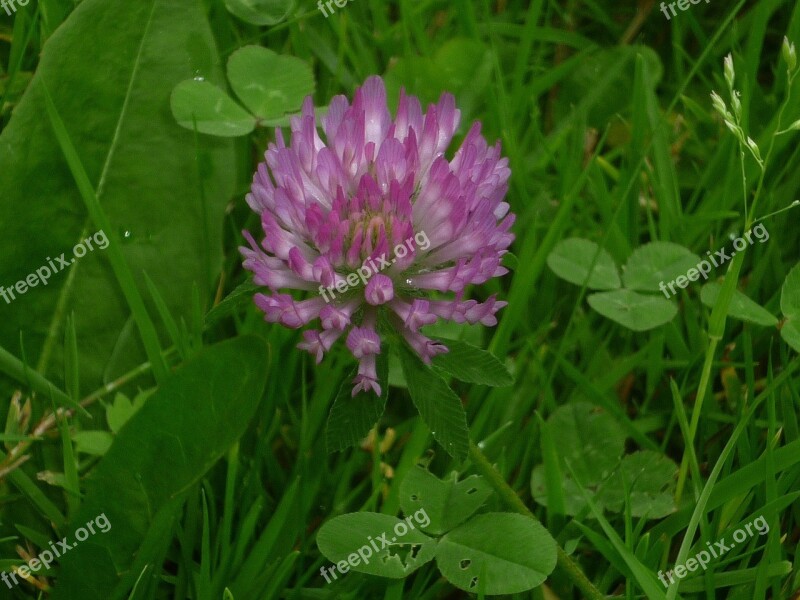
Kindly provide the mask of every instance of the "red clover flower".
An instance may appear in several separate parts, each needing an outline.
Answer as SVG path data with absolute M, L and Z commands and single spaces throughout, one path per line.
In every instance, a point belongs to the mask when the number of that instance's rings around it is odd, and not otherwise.
M 271 294 L 256 294 L 255 301 L 267 321 L 298 329 L 318 319 L 321 329 L 306 330 L 298 347 L 312 353 L 319 363 L 338 338 L 346 334 L 346 346 L 360 363 L 353 393 L 370 390 L 380 394 L 375 358 L 381 351 L 381 330 L 394 327 L 426 363 L 448 348 L 420 333 L 420 328 L 442 319 L 494 326 L 496 312 L 507 304 L 491 296 L 484 303 L 463 299 L 465 288 L 507 273 L 500 260 L 515 237 L 509 232 L 515 217 L 504 200 L 510 175 L 507 158 L 501 157 L 500 144 L 488 146 L 476 121 L 450 161 L 444 155 L 461 121 L 453 95 L 445 94 L 423 114 L 419 99 L 401 92 L 396 119 L 391 120 L 383 80 L 373 75 L 356 91 L 351 105 L 344 96 L 333 97 L 327 114 L 318 123 L 311 97 L 306 98 L 300 116 L 291 118 L 291 139 L 287 146 L 280 128 L 257 170 L 247 202 L 260 216 L 265 237 L 260 246 L 249 232 L 242 232 L 251 247 L 241 247 L 245 268 L 253 272 L 255 283 L 270 288 Z M 280 290 L 311 293 L 308 299 L 299 299 Z

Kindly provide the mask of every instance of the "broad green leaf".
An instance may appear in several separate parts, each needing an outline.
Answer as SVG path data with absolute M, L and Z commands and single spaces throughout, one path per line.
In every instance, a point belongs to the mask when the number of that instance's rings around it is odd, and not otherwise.
M 608 290 L 620 288 L 620 280 L 616 264 L 610 254 L 595 243 L 591 241 L 579 238 L 569 238 L 556 245 L 547 257 L 547 264 L 556 275 L 569 282 L 581 286 L 585 283 L 589 289 L 600 290 Z M 597 254 L 596 261 L 590 275 L 590 269 Z
M 460 461 L 467 457 L 469 447 L 469 431 L 467 425 L 465 411 L 458 396 L 451 390 L 443 379 L 430 368 L 422 363 L 421 359 L 404 345 L 400 345 L 399 351 L 402 368 L 411 398 L 425 423 L 430 429 L 433 436 L 451 456 Z
M 513 378 L 503 363 L 492 354 L 468 343 L 452 339 L 438 338 L 436 339 L 449 348 L 449 352 L 438 355 L 432 360 L 433 365 L 443 370 L 457 379 L 465 382 L 491 386 L 507 386 L 513 383 Z
M 418 465 L 411 469 L 401 483 L 400 492 L 400 505 L 406 515 L 417 514 L 420 510 L 429 516 L 430 524 L 420 528 L 427 533 L 437 535 L 445 533 L 461 523 L 477 511 L 492 493 L 492 489 L 481 476 L 473 475 L 459 482 L 455 471 L 448 478 L 441 480 L 425 468 Z
M 523 515 L 508 513 L 485 513 L 477 516 L 443 536 L 436 549 L 436 562 L 444 577 L 458 588 L 473 593 L 480 591 L 488 595 L 513 594 L 524 592 L 542 584 L 556 566 L 556 542 L 540 523 Z
M 315 86 L 313 72 L 307 63 L 296 57 L 279 55 L 271 50 L 258 46 L 245 46 L 232 54 L 228 61 L 228 76 L 231 87 L 244 105 L 258 117 L 268 120 L 282 117 L 286 113 L 296 111 L 300 108 L 305 97 L 313 93 Z
M 219 82 L 218 59 L 211 32 L 200 4 L 194 0 L 84 0 L 45 43 L 36 74 L 0 137 L 0 146 L 14 150 L 0 153 L 0 232 L 4 241 L 0 254 L 0 283 L 17 282 L 53 263 L 57 266 L 45 285 L 41 283 L 4 308 L 0 324 L 0 346 L 18 350 L 21 333 L 32 365 L 57 384 L 61 384 L 63 317 L 74 312 L 82 393 L 87 394 L 145 361 L 139 337 L 129 325 L 130 312 L 110 266 L 102 237 L 92 224 L 46 113 L 44 81 L 108 218 L 117 229 L 115 233 L 142 296 L 148 297 L 142 273 L 148 272 L 177 321 L 189 318 L 191 290 L 196 285 L 205 295 L 221 265 L 223 211 L 232 194 L 235 176 L 233 146 L 227 141 L 196 136 L 176 124 L 169 110 L 170 93 L 176 84 L 199 73 L 211 82 Z M 72 256 L 77 245 L 91 238 L 93 249 L 81 257 Z M 55 260 L 64 252 L 67 267 Z
M 738 290 L 735 290 L 729 306 L 728 315 L 733 318 L 763 326 L 775 326 L 778 322 L 777 318 Z M 722 287 L 721 285 L 715 282 L 711 282 L 702 287 L 700 296 L 703 304 L 713 310 Z
M 677 313 L 677 308 L 675 304 L 661 297 L 645 295 L 626 289 L 597 293 L 588 296 L 587 300 L 590 306 L 602 315 L 634 331 L 645 331 L 655 328 L 671 321 Z
M 597 503 L 614 512 L 622 512 L 625 508 L 625 485 L 627 485 L 631 515 L 635 517 L 645 517 L 649 519 L 658 519 L 677 511 L 674 500 L 675 486 L 679 469 L 673 461 L 659 452 L 644 449 L 625 456 L 612 476 L 603 486 L 596 499 Z
M 72 439 L 76 446 L 76 451 L 79 453 L 101 456 L 105 455 L 114 440 L 112 434 L 106 431 L 80 431 L 71 435 Z
M 342 515 L 329 520 L 322 526 L 317 534 L 317 545 L 324 556 L 337 565 L 346 563 L 346 569 L 369 574 L 392 578 L 403 578 L 432 559 L 435 553 L 437 541 L 427 536 L 419 530 L 419 522 L 412 516 L 403 521 L 390 515 L 368 512 L 361 512 Z M 336 572 L 342 574 L 343 568 Z
M 172 537 L 171 530 L 186 494 L 228 450 L 245 431 L 259 403 L 264 389 L 266 346 L 260 338 L 243 336 L 205 349 L 171 375 L 117 434 L 111 447 L 86 481 L 85 494 L 80 511 L 72 521 L 72 530 L 103 512 L 113 527 L 108 534 L 94 535 L 61 557 L 61 569 L 52 600 L 107 600 L 123 596 L 132 587 L 145 564 L 159 556 Z
M 246 135 L 253 131 L 256 125 L 256 118 L 243 109 L 220 88 L 206 81 L 190 79 L 180 83 L 174 88 L 170 100 L 172 113 L 179 125 L 192 131 L 196 128 L 200 133 L 224 137 L 236 137 Z
M 664 293 L 659 284 L 668 284 L 680 276 L 686 277 L 688 272 L 693 269 L 695 271 L 692 275 L 695 281 L 700 278 L 701 274 L 696 268 L 701 261 L 699 257 L 686 248 L 675 243 L 658 241 L 646 244 L 634 250 L 623 269 L 622 281 L 625 287 L 634 290 Z M 708 262 L 710 272 L 712 265 Z M 708 278 L 707 272 L 704 279 Z
M 357 372 L 355 368 L 343 382 L 340 387 L 329 415 L 326 430 L 326 441 L 328 452 L 335 452 L 351 446 L 358 446 L 381 417 L 385 408 L 389 390 L 388 371 L 388 348 L 385 344 L 381 352 L 376 359 L 376 368 L 382 395 L 378 396 L 372 392 L 361 391 L 354 397 L 352 396 L 353 380 Z
M 294 8 L 297 0 L 224 0 L 226 8 L 234 15 L 244 21 L 253 25 L 263 26 L 276 24 L 284 20 Z

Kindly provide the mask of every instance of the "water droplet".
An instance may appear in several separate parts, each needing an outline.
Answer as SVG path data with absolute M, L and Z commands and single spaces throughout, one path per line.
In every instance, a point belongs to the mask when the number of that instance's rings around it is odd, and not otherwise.
M 123 243 L 129 242 L 132 241 L 133 235 L 131 231 L 127 229 L 123 228 L 119 230 L 119 235 Z

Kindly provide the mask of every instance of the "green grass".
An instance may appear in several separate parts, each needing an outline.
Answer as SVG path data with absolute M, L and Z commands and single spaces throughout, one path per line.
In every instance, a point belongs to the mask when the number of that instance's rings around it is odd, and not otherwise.
M 205 21 L 220 56 L 151 23 L 165 47 L 185 43 L 186 58 L 143 53 L 134 84 L 160 61 L 215 74 L 217 83 L 231 54 L 250 43 L 301 59 L 313 67 L 318 107 L 374 74 L 385 75 L 390 91 L 402 85 L 426 101 L 452 90 L 465 117 L 456 144 L 474 119 L 481 121 L 488 141 L 500 140 L 513 172 L 508 199 L 516 216 L 512 273 L 470 292 L 475 299 L 495 293 L 510 304 L 500 312 L 498 327 L 437 326 L 434 332 L 490 350 L 514 375 L 513 386 L 491 387 L 448 380 L 465 408 L 470 437 L 490 463 L 475 456 L 456 462 L 436 442 L 416 411 L 398 364 L 392 363 L 386 413 L 363 446 L 328 454 L 325 422 L 353 359 L 340 347 L 319 365 L 296 348 L 300 333 L 265 323 L 247 294 L 205 315 L 247 279 L 238 251 L 242 230 L 258 231 L 258 219 L 243 202 L 256 164 L 273 135 L 268 127 L 229 142 L 178 130 L 196 221 L 185 251 L 159 246 L 175 217 L 166 198 L 152 229 L 124 234 L 133 218 L 147 228 L 142 199 L 158 176 L 116 160 L 151 135 L 124 119 L 135 117 L 144 86 L 131 85 L 131 116 L 104 95 L 117 81 L 92 55 L 64 59 L 111 82 L 95 96 L 81 87 L 79 102 L 61 109 L 71 92 L 57 80 L 61 71 L 45 66 L 52 154 L 24 154 L 21 145 L 35 121 L 21 104 L 42 95 L 31 79 L 52 40 L 96 1 L 43 0 L 18 8 L 12 19 L 0 11 L 0 283 L 8 287 L 83 230 L 106 229 L 112 242 L 106 288 L 67 279 L 9 304 L 0 301 L 0 423 L 7 422 L 0 456 L 0 571 L 23 563 L 18 547 L 34 557 L 44 542 L 70 535 L 100 509 L 110 514 L 126 495 L 97 496 L 102 451 L 83 452 L 72 443 L 79 432 L 100 431 L 129 451 L 132 472 L 149 447 L 188 458 L 179 482 L 165 475 L 143 493 L 150 510 L 148 526 L 116 521 L 105 538 L 134 545 L 124 598 L 221 599 L 227 587 L 236 599 L 434 599 L 468 596 L 445 580 L 432 561 L 401 581 L 352 572 L 326 585 L 319 568 L 330 563 L 316 545 L 316 533 L 331 518 L 358 511 L 399 515 L 403 477 L 422 459 L 436 476 L 488 475 L 491 462 L 518 499 L 494 494 L 482 510 L 532 512 L 601 594 L 625 598 L 793 598 L 800 590 L 800 362 L 778 329 L 731 319 L 729 302 L 736 289 L 782 320 L 781 286 L 800 257 L 797 208 L 763 221 L 771 236 L 711 272 L 724 288 L 713 310 L 700 301 L 701 282 L 693 283 L 674 298 L 679 311 L 668 323 L 644 332 L 627 329 L 589 308 L 591 289 L 559 279 L 546 258 L 561 240 L 578 237 L 593 241 L 623 266 L 635 249 L 654 241 L 679 243 L 700 257 L 800 198 L 800 149 L 796 132 L 773 136 L 800 117 L 800 84 L 789 81 L 780 51 L 784 36 L 800 44 L 800 7 L 785 0 L 692 5 L 667 23 L 656 3 L 605 0 L 355 0 L 326 20 L 310 1 L 275 26 L 256 27 L 233 17 L 220 0 L 205 0 L 197 22 Z M 609 510 L 593 484 L 575 496 L 584 503 L 577 513 L 566 510 L 580 466 L 561 464 L 560 449 L 571 433 L 549 425 L 558 407 L 587 403 L 617 423 L 625 455 L 648 451 L 667 457 L 676 469 L 670 490 L 678 505 L 669 516 L 645 519 L 635 511 L 631 486 L 623 476 L 619 510 Z M 249 420 L 228 424 L 224 400 L 192 428 L 192 397 L 168 414 L 140 399 L 154 424 L 138 445 L 109 426 L 107 412 L 211 359 L 216 343 L 252 334 L 266 342 L 270 352 L 209 374 L 207 384 L 231 387 L 231 412 Z M 668 592 L 655 577 L 761 515 L 770 527 Z M 712 110 L 710 92 L 715 89 L 729 104 L 722 59 L 731 52 L 741 93 L 742 126 L 767 161 L 765 174 Z M 557 568 L 542 586 L 513 598 L 581 598 L 567 569 Z M 80 575 L 117 577 L 86 549 L 64 563 L 65 579 L 80 588 Z M 50 208 L 43 177 L 27 177 L 19 165 L 53 162 L 53 181 L 58 181 Z M 235 398 L 237 377 L 265 379 L 263 393 L 253 405 Z M 153 124 L 151 149 L 158 154 L 166 121 L 174 123 L 166 101 Z M 26 583 L 9 590 L 0 582 L 0 599 L 48 597 Z M 113 315 L 113 340 L 89 335 L 93 319 Z M 119 140 L 93 139 L 94 123 L 121 123 Z M 531 473 L 540 466 L 549 485 L 543 499 L 532 494 Z M 209 455 L 191 472 L 193 446 L 208 439 Z M 71 407 L 67 419 L 46 419 L 53 407 Z M 30 398 L 30 418 L 10 398 L 20 390 L 20 405 Z M 60 587 L 55 567 L 39 584 Z M 228 151 L 224 174 L 208 168 Z M 583 432 L 587 451 L 603 440 Z

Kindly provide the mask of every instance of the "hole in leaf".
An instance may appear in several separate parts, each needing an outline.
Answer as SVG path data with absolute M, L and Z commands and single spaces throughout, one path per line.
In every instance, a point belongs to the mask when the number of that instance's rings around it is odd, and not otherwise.
M 414 494 L 412 494 L 411 493 L 410 498 L 413 501 L 417 501 L 418 499 L 418 495 Z
M 471 488 L 466 492 L 468 495 L 476 493 L 478 491 L 477 488 Z
M 388 562 L 389 558 L 389 554 L 386 554 L 381 557 L 382 562 L 385 564 Z
M 412 559 L 416 559 L 417 555 L 418 555 L 421 548 L 421 545 L 417 544 L 415 544 L 411 546 L 410 554 L 410 558 Z
M 477 585 L 478 581 L 478 577 L 477 576 L 472 578 L 469 585 L 470 589 L 475 588 Z
M 462 559 L 459 564 L 460 564 L 461 569 L 467 569 L 471 563 L 471 559 Z

